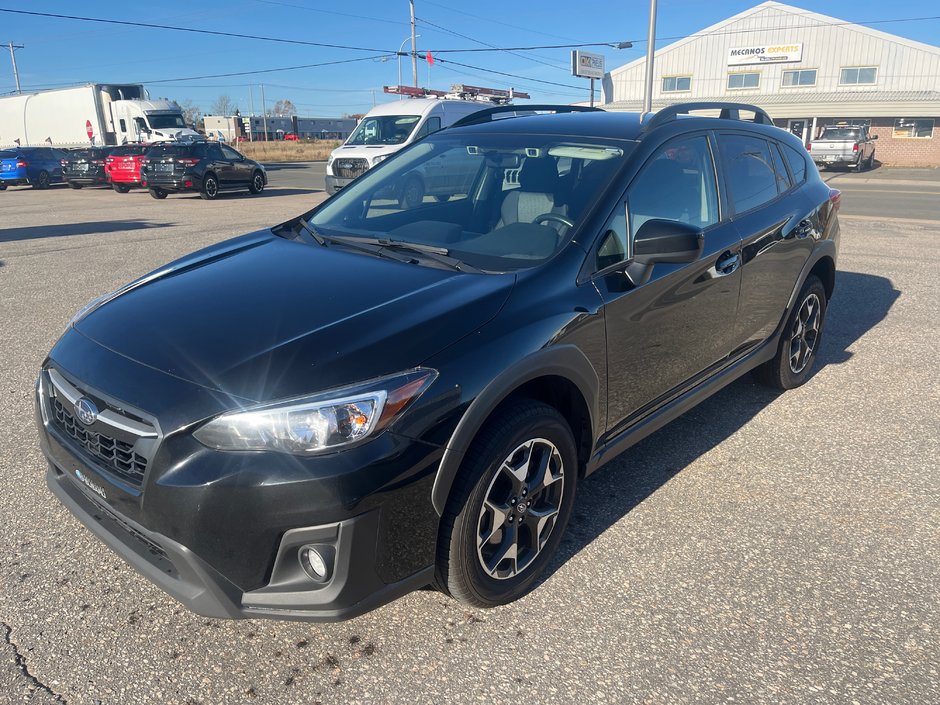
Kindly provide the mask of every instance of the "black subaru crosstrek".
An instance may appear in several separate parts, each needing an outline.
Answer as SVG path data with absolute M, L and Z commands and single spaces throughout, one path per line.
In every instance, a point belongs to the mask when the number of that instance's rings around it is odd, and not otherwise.
M 197 191 L 204 200 L 215 200 L 223 191 L 246 190 L 253 194 L 261 193 L 267 184 L 266 171 L 261 164 L 245 157 L 227 145 L 216 142 L 194 141 L 157 143 L 148 148 L 141 165 L 141 181 L 153 198 L 163 199 L 171 192 Z
M 108 176 L 105 169 L 105 161 L 115 147 L 91 147 L 69 151 L 61 160 L 62 176 L 72 189 L 79 189 L 87 185 L 104 185 L 108 183 Z
M 52 492 L 84 523 L 133 567 L 196 612 L 207 616 L 326 620 L 349 618 L 430 583 L 472 606 L 502 605 L 526 593 L 555 555 L 573 508 L 577 483 L 630 446 L 748 371 L 780 390 L 802 385 L 812 373 L 835 280 L 840 194 L 823 183 L 801 143 L 757 108 L 711 103 L 669 107 L 652 117 L 558 107 L 554 113 L 497 119 L 502 107 L 484 111 L 401 151 L 307 214 L 189 255 L 96 300 L 78 312 L 43 364 L 37 386 L 37 419 Z M 455 163 L 475 177 L 453 180 L 450 193 L 403 206 L 388 193 L 411 173 L 453 173 Z M 676 117 L 699 108 L 722 109 L 721 117 Z

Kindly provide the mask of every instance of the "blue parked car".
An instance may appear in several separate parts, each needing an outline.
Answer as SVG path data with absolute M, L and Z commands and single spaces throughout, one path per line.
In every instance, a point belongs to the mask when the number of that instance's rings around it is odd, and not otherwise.
M 19 147 L 0 151 L 0 190 L 5 190 L 7 186 L 27 184 L 39 189 L 46 189 L 53 183 L 63 182 L 61 161 L 66 158 L 67 154 L 64 150 L 47 147 Z

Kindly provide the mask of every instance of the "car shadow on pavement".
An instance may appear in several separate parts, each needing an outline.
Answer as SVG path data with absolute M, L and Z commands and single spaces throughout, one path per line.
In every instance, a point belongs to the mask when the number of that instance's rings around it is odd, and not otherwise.
M 754 382 L 750 375 L 745 375 L 641 442 L 580 483 L 573 514 L 558 554 L 540 581 L 544 581 L 554 572 L 696 459 L 719 445 L 775 400 L 782 393 Z M 900 294 L 891 281 L 882 277 L 852 272 L 838 272 L 833 299 L 828 310 L 822 344 L 817 360 L 815 376 L 828 366 L 846 363 L 853 355 L 849 348 L 886 317 Z M 627 551 L 642 551 L 642 536 L 636 536 L 636 541 L 627 547 Z
M 157 223 L 141 220 L 114 220 L 112 221 L 98 221 L 60 224 L 43 226 L 35 226 L 0 229 L 0 242 L 12 242 L 33 239 L 79 235 L 97 234 L 169 227 L 175 223 Z
M 246 198 L 256 199 L 261 198 L 323 193 L 323 189 L 313 188 L 289 188 L 273 187 L 269 186 L 259 194 L 250 194 L 246 192 L 223 192 L 218 195 L 216 201 L 224 201 L 229 199 Z M 203 200 L 199 194 L 195 192 L 188 192 L 181 194 L 171 194 L 168 199 L 177 200 L 184 200 L 199 201 Z

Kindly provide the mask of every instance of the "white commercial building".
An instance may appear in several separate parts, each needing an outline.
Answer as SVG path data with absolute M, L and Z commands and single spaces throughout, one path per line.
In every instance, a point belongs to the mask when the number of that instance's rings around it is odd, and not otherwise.
M 765 2 L 656 51 L 654 62 L 653 110 L 678 102 L 711 101 L 750 103 L 764 108 L 779 126 L 790 130 L 808 142 L 821 131 L 823 125 L 844 121 L 867 124 L 878 137 L 876 159 L 891 165 L 940 166 L 940 48 L 777 2 Z M 644 94 L 646 62 L 644 57 L 606 73 L 603 82 L 604 109 L 640 111 Z

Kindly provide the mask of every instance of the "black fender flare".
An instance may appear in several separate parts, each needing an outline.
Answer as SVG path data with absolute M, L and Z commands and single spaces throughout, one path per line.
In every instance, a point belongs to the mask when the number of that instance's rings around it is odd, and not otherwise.
M 497 406 L 524 384 L 539 377 L 554 376 L 565 378 L 576 386 L 585 400 L 590 419 L 589 423 L 592 435 L 592 444 L 597 435 L 596 425 L 606 416 L 606 406 L 600 408 L 606 393 L 592 364 L 580 349 L 571 344 L 542 349 L 516 362 L 493 379 L 474 399 L 460 420 L 445 448 L 432 488 L 432 503 L 438 515 L 443 515 L 453 484 L 471 442 Z

